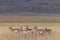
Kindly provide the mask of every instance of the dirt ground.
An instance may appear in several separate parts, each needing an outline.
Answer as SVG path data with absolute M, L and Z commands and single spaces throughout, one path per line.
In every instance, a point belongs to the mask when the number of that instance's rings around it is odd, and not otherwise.
M 60 40 L 60 23 L 0 23 L 0 40 Z M 19 29 L 20 27 L 26 27 L 26 26 L 29 26 L 29 27 L 34 27 L 34 26 L 37 26 L 38 28 L 45 28 L 45 27 L 50 28 L 52 31 L 51 34 L 48 35 L 45 35 L 45 36 L 28 35 L 27 34 L 25 35 L 25 34 L 22 34 L 22 33 L 19 35 L 19 33 L 15 33 L 10 31 L 9 29 L 10 26 L 13 26 L 13 27 L 18 27 Z M 19 37 L 20 36 L 20 37 Z

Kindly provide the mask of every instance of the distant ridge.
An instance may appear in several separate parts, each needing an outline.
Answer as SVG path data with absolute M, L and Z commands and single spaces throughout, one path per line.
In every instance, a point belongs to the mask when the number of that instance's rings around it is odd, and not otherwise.
M 60 0 L 0 0 L 0 13 L 7 13 L 5 12 L 10 13 L 15 13 L 26 12 L 39 13 L 60 13 Z

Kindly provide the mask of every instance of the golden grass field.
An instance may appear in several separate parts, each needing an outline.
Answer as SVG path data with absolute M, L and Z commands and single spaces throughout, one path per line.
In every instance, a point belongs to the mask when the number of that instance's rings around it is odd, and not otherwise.
M 19 38 L 20 38 L 20 40 L 60 40 L 60 15 L 44 15 L 42 16 L 42 15 L 39 15 L 39 16 L 30 16 L 31 15 L 27 16 L 25 15 L 25 16 L 22 16 L 21 15 L 20 16 L 18 15 L 17 17 L 16 15 L 0 15 L 0 40 L 19 40 Z M 45 36 L 28 35 L 27 34 L 25 35 L 25 34 L 23 34 L 22 33 L 19 35 L 19 33 L 14 33 L 14 32 L 12 32 L 9 29 L 10 26 L 17 27 L 17 28 L 20 28 L 20 27 L 26 27 L 26 26 L 29 26 L 29 27 L 34 27 L 34 26 L 37 26 L 38 28 L 41 28 L 44 29 L 45 27 L 50 28 L 52 31 L 50 35 L 45 35 Z M 20 36 L 20 37 L 19 37 Z
M 19 33 L 15 33 L 10 31 L 8 28 L 12 25 L 14 26 L 12 27 L 18 27 L 18 28 L 22 27 L 26 27 L 28 25 L 30 27 L 38 26 L 36 27 L 40 28 L 45 28 L 46 27 L 52 29 L 52 31 L 51 35 L 46 35 L 42 37 L 38 37 L 34 35 L 35 36 L 29 36 L 22 34 L 20 34 L 20 40 L 60 40 L 60 23 L 0 23 L 0 40 L 19 40 Z

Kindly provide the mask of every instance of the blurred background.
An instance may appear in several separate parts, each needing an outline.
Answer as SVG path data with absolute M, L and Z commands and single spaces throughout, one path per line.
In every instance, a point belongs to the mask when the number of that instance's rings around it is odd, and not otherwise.
M 11 11 L 13 15 L 13 13 L 16 14 L 17 12 L 17 14 L 21 12 L 30 12 L 39 14 L 44 13 L 48 13 L 53 14 L 58 13 L 59 15 L 60 11 L 60 0 L 0 0 L 0 13 L 2 13 L 2 14 L 7 12 L 7 14 L 11 13 Z
M 38 22 L 36 23 L 44 22 L 42 23 L 48 22 L 49 23 L 53 22 L 56 23 L 54 22 L 59 23 L 60 21 L 60 0 L 0 0 L 0 22 L 20 22 L 18 23 L 23 22 L 35 22 L 33 23 Z

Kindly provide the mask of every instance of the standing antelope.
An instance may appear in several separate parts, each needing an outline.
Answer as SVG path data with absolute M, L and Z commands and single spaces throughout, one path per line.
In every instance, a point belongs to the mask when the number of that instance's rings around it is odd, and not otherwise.
M 35 26 L 32 30 L 33 32 L 37 32 L 37 27 Z
M 45 32 L 49 34 L 51 34 L 51 31 L 53 30 L 46 28 L 45 27 Z
M 26 29 L 28 33 L 33 33 L 32 29 L 28 28 L 28 27 L 27 25 Z
M 24 33 L 32 33 L 32 29 L 29 29 L 27 25 L 25 30 L 21 28 L 21 32 Z
M 39 34 L 40 35 L 44 35 L 45 33 L 44 29 L 39 29 L 37 30 Z
M 9 30 L 10 30 L 14 32 L 20 32 L 20 29 L 16 28 L 14 28 L 11 26 L 10 25 Z

